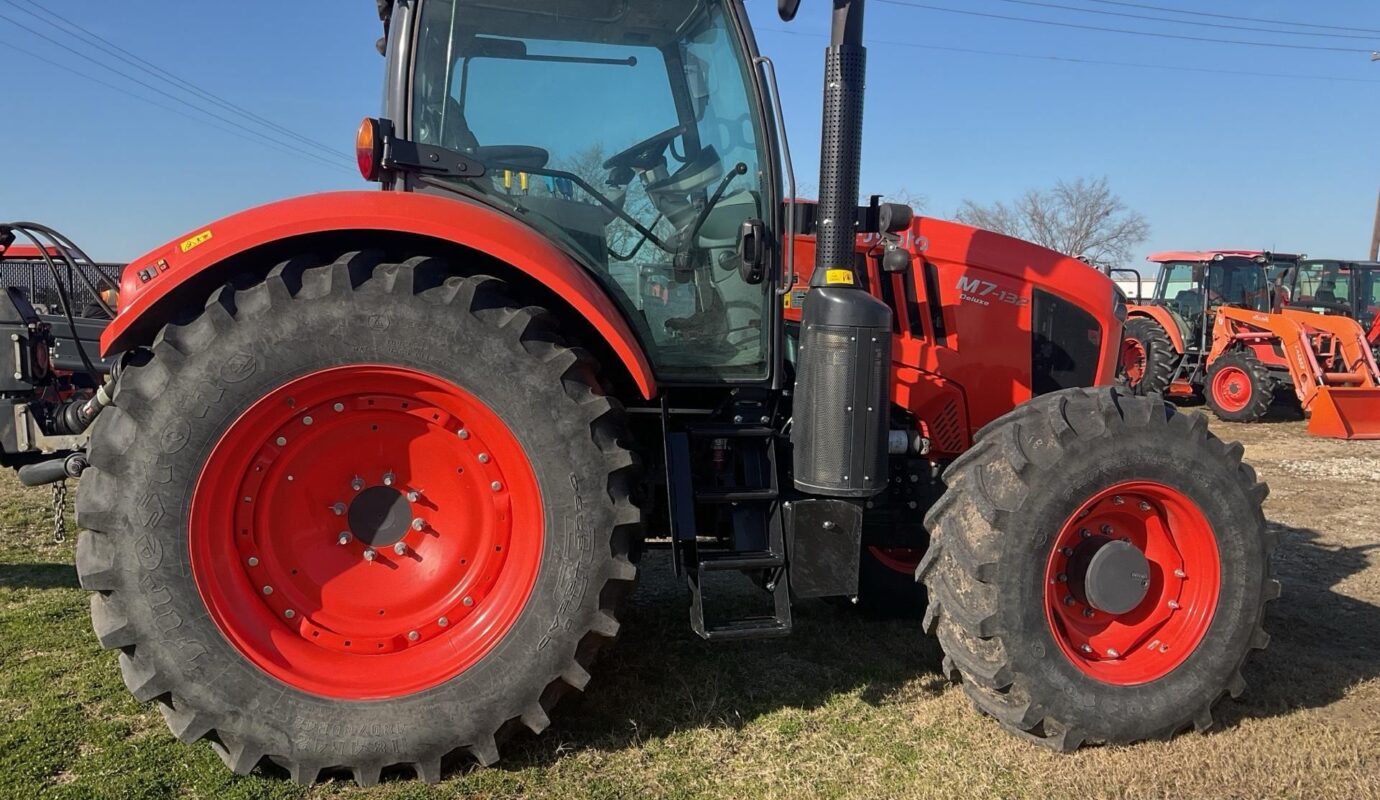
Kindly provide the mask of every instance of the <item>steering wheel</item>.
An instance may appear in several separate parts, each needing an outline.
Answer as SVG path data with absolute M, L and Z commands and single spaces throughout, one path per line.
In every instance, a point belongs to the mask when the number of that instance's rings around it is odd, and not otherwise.
M 603 165 L 603 169 L 630 168 L 645 170 L 655 167 L 660 160 L 665 149 L 678 137 L 682 135 L 685 129 L 685 125 L 677 125 L 640 142 L 609 158 Z

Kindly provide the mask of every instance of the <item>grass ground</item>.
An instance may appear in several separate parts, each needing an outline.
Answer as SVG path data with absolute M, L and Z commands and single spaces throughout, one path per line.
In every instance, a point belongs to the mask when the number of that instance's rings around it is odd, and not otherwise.
M 799 607 L 797 632 L 788 640 L 710 646 L 696 639 L 687 627 L 682 592 L 667 577 L 666 560 L 651 556 L 626 618 L 623 637 L 585 694 L 563 705 L 548 733 L 511 742 L 499 768 L 458 771 L 437 787 L 397 781 L 368 791 L 337 781 L 306 790 L 271 776 L 231 777 L 205 744 L 185 748 L 169 735 L 158 713 L 127 696 L 113 654 L 101 651 L 90 631 L 85 598 L 72 567 L 72 542 L 52 543 L 46 492 L 21 490 L 8 476 L 0 481 L 0 798 L 511 798 L 1090 797 L 1380 797 L 1380 442 L 1341 443 L 1307 437 L 1300 422 L 1277 422 L 1250 426 L 1213 424 L 1223 438 L 1238 439 L 1272 489 L 1266 515 L 1284 535 L 1276 563 L 1286 591 L 1266 622 L 1274 642 L 1247 667 L 1248 694 L 1218 707 L 1218 731 L 1125 748 L 1100 747 L 1061 757 L 1014 739 L 972 710 L 962 694 L 939 678 L 939 649 L 911 623 L 877 622 L 819 603 Z

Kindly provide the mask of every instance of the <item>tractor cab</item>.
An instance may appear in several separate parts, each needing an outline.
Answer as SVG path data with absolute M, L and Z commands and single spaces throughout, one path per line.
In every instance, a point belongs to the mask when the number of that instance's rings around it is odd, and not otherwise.
M 1268 254 L 1249 251 L 1219 251 L 1196 253 L 1168 253 L 1152 255 L 1149 260 L 1161 264 L 1161 270 L 1155 285 L 1155 293 L 1149 304 L 1161 306 L 1170 312 L 1188 348 L 1205 341 L 1218 309 L 1224 306 L 1267 312 L 1270 307 L 1270 290 L 1266 275 L 1266 265 L 1270 263 Z
M 1296 309 L 1327 315 L 1340 315 L 1354 318 L 1364 330 L 1372 348 L 1380 351 L 1380 262 L 1351 261 L 1332 259 L 1305 259 L 1290 267 L 1280 270 L 1274 279 L 1277 307 Z
M 741 258 L 738 245 L 780 236 L 778 187 L 771 126 L 739 7 L 732 3 L 661 0 L 631 4 L 606 0 L 583 3 L 578 17 L 550 2 L 489 3 L 476 0 L 429 0 L 400 8 L 412 30 L 396 30 L 390 53 L 405 88 L 390 95 L 388 116 L 396 122 L 398 137 L 425 149 L 460 155 L 469 169 L 445 174 L 399 169 L 392 188 L 463 196 L 517 218 L 557 244 L 604 286 L 634 329 L 662 380 L 766 381 L 772 373 L 771 285 L 762 253 Z

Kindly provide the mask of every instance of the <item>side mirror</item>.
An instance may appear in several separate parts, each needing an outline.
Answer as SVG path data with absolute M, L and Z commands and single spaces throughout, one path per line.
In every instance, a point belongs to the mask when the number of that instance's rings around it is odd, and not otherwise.
M 778 11 L 780 16 L 783 21 L 789 22 L 794 19 L 798 11 L 800 4 L 800 0 L 778 0 Z
M 763 280 L 769 247 L 766 226 L 762 220 L 753 218 L 744 221 L 741 226 L 738 247 L 740 276 L 744 282 L 750 285 L 760 284 Z

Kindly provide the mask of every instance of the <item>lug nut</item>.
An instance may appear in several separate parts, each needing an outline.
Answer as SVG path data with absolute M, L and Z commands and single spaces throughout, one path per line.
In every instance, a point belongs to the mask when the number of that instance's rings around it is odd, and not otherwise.
M 262 593 L 265 595 L 271 595 L 274 591 L 272 586 L 265 585 L 262 589 Z
M 1072 548 L 1066 547 L 1061 550 L 1061 554 L 1066 557 L 1071 557 L 1074 552 Z
M 285 446 L 288 442 L 287 438 L 279 436 L 275 441 L 279 447 Z
M 1091 646 L 1087 644 L 1083 644 L 1080 648 L 1082 652 L 1091 654 L 1093 652 Z
M 448 618 L 443 616 L 438 619 L 438 626 L 443 628 L 448 626 L 449 622 Z
M 467 596 L 462 599 L 462 604 L 468 607 L 474 605 L 474 601 L 472 597 Z
M 1079 530 L 1079 534 L 1081 538 L 1090 538 L 1092 534 L 1089 529 L 1084 528 Z
M 1060 573 L 1056 576 L 1056 580 L 1061 583 L 1067 582 L 1068 579 L 1066 573 Z
M 340 533 L 337 540 L 338 545 L 344 546 L 349 544 L 353 538 L 351 533 L 347 531 Z
M 457 433 L 458 437 L 463 440 L 466 440 L 470 438 L 470 434 L 468 430 L 461 428 Z
M 395 553 L 400 556 L 405 555 L 408 551 L 408 546 L 403 542 L 399 542 L 395 544 L 393 549 Z
M 260 563 L 258 558 L 252 556 L 247 559 L 248 566 L 252 567 L 256 567 Z
M 415 631 L 411 631 L 407 634 L 407 638 L 411 641 L 416 641 L 420 638 L 418 632 L 414 630 Z
M 488 453 L 480 453 L 478 456 L 478 460 L 481 464 L 485 464 L 489 463 L 491 459 Z
M 354 491 L 359 492 L 365 488 L 365 484 L 362 478 L 356 475 L 351 482 L 351 487 Z
M 305 416 L 302 420 L 302 424 L 306 426 L 310 426 L 314 423 L 314 419 L 310 416 Z
M 395 475 L 391 471 L 383 474 L 383 485 L 391 487 L 395 481 Z
M 1065 597 L 1063 603 L 1068 606 L 1073 606 L 1076 602 L 1074 598 L 1070 595 Z
M 291 619 L 295 617 L 295 611 L 292 609 L 288 609 L 284 611 L 284 618 Z
M 1110 658 L 1119 658 L 1120 654 L 1117 650 L 1109 648 L 1107 651 L 1107 656 Z
M 412 489 L 407 492 L 406 497 L 409 502 L 414 503 L 419 502 L 423 491 L 416 489 Z
M 333 407 L 333 410 L 338 413 L 344 412 L 345 408 L 344 404 L 340 403 L 336 403 Z
M 363 553 L 364 559 L 369 562 L 372 562 L 376 559 L 377 555 L 376 551 L 372 548 L 366 548 Z
M 1083 611 L 1083 616 L 1090 619 L 1095 616 L 1095 612 L 1090 608 L 1085 608 Z
M 419 517 L 414 519 L 411 524 L 412 529 L 419 532 L 424 530 L 427 525 L 426 521 L 422 518 Z
M 1179 602 L 1175 600 L 1169 600 L 1167 606 L 1172 610 L 1176 610 L 1180 608 Z
M 1174 569 L 1174 576 L 1181 579 L 1186 578 L 1186 572 L 1182 569 Z
M 499 481 L 495 481 L 491 483 L 491 489 L 496 492 L 502 490 L 502 485 Z
M 329 507 L 335 516 L 343 516 L 346 511 L 346 504 L 338 502 Z
M 1139 507 L 1141 511 L 1148 511 L 1151 509 L 1151 505 L 1145 501 L 1140 501 Z
M 1110 525 L 1105 525 L 1101 527 L 1101 531 L 1104 535 L 1111 536 L 1114 532 L 1114 528 Z
M 1124 499 L 1120 496 L 1114 496 L 1112 499 L 1112 503 L 1117 506 L 1124 504 Z

